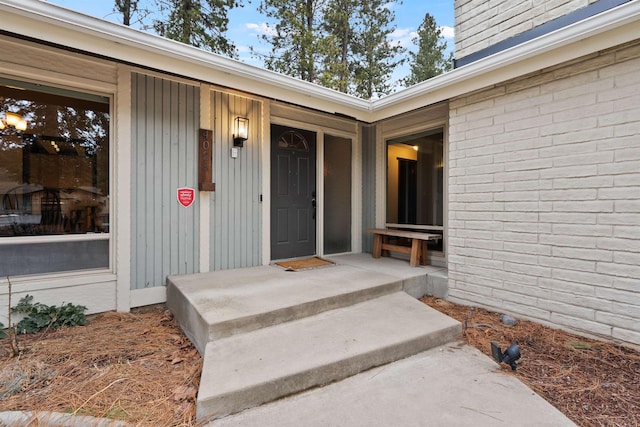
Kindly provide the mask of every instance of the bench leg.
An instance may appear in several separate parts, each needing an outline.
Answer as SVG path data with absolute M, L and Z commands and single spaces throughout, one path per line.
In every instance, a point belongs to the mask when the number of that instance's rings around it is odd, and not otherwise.
M 389 236 L 383 235 L 382 237 L 381 252 L 381 256 L 384 257 L 389 257 L 390 255 L 390 251 L 386 249 L 383 248 L 386 246 L 384 245 L 389 243 Z
M 428 265 L 428 259 L 427 255 L 428 247 L 428 242 L 426 241 L 421 241 L 420 260 L 420 264 L 423 265 Z
M 382 250 L 382 235 L 378 234 L 377 233 L 374 237 L 374 241 L 373 252 L 372 254 L 373 258 L 380 258 Z
M 411 250 L 410 260 L 410 264 L 412 267 L 416 267 L 419 265 L 421 257 L 421 241 L 418 239 L 412 239 Z

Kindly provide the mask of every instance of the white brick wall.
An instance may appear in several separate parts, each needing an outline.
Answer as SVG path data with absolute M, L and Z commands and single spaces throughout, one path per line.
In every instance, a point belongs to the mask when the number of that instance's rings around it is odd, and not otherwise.
M 598 0 L 546 0 L 542 1 L 524 0 L 455 0 L 455 46 L 456 58 L 460 58 L 483 49 L 547 22 L 593 3 Z
M 483 306 L 586 332 L 640 344 L 640 77 L 640 41 L 552 68 L 450 101 L 449 192 L 449 297 L 454 301 Z

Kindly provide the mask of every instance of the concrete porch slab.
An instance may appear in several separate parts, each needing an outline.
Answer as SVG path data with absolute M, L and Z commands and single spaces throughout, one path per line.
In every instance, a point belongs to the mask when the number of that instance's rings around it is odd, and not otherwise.
M 428 275 L 440 274 L 447 269 L 429 266 L 411 268 L 406 261 L 388 258 L 374 260 L 369 254 L 360 254 L 330 257 L 325 257 L 335 262 L 334 266 L 291 272 L 277 266 L 264 266 L 171 277 L 167 278 L 167 304 L 186 334 L 202 355 L 207 342 L 276 324 L 302 318 L 325 311 L 350 305 L 402 290 L 415 297 L 430 293 Z
M 343 264 L 369 271 L 372 271 L 387 275 L 392 275 L 402 280 L 404 291 L 415 298 L 419 298 L 425 295 L 430 295 L 442 298 L 446 298 L 448 291 L 448 272 L 446 267 L 428 265 L 424 266 L 411 267 L 406 260 L 388 257 L 384 257 L 375 259 L 369 254 L 364 254 L 353 254 L 325 257 L 340 265 Z

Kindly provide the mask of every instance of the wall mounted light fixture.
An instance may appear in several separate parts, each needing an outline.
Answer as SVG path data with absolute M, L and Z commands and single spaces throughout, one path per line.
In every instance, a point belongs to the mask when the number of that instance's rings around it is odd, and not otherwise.
M 242 117 L 236 117 L 234 124 L 233 143 L 234 147 L 243 147 L 244 141 L 248 140 L 248 133 L 249 119 Z
M 28 123 L 27 120 L 22 118 L 19 114 L 10 112 L 5 112 L 5 119 L 0 119 L 0 130 L 4 129 L 7 127 L 13 127 L 19 131 L 23 131 L 27 130 Z

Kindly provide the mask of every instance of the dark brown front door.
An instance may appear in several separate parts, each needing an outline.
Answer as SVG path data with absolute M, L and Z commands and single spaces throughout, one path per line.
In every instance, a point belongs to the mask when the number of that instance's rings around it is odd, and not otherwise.
M 271 259 L 278 259 L 293 258 L 316 254 L 316 133 L 277 125 L 271 125 Z

